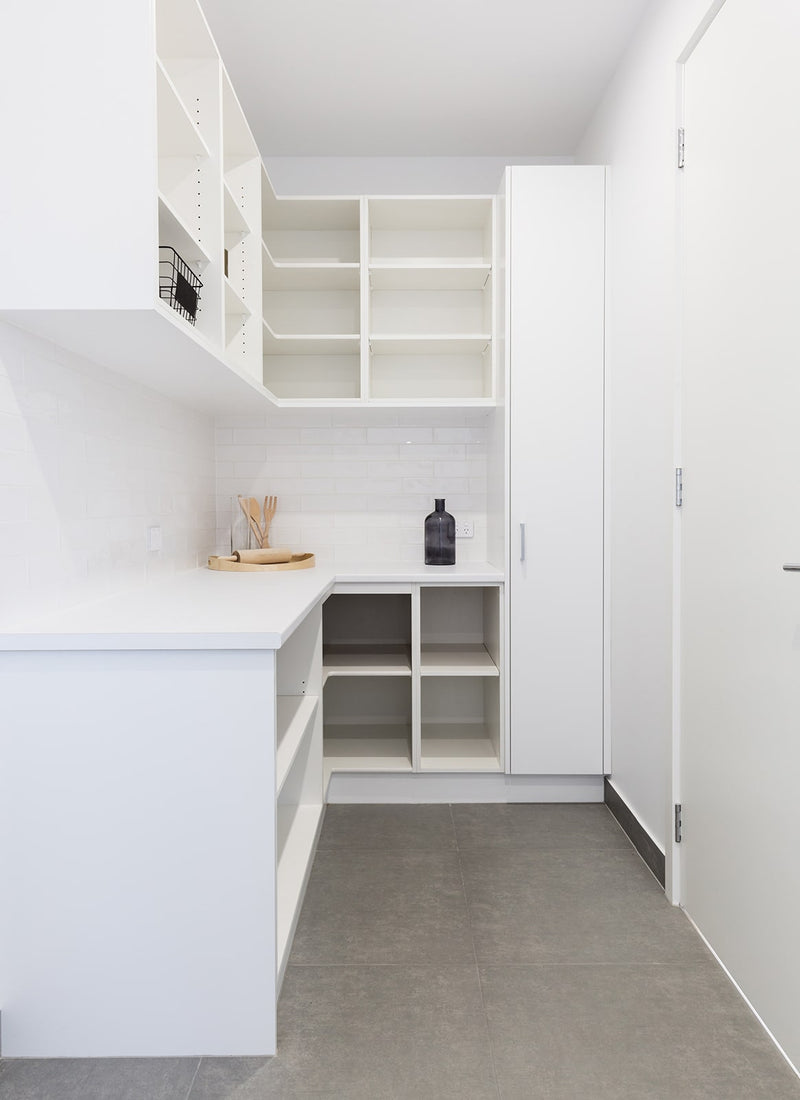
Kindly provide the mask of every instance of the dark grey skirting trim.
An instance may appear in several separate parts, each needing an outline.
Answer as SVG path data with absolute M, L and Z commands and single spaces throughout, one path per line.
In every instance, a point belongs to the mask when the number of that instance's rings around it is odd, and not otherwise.
M 665 888 L 665 855 L 661 851 L 607 778 L 604 780 L 604 800 L 609 809 L 641 857 L 662 887 Z

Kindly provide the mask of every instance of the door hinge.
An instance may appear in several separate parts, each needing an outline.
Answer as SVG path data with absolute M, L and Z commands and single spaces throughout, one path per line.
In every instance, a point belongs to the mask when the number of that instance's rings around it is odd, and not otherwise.
M 675 468 L 675 505 L 677 508 L 681 508 L 683 503 L 683 472 L 681 467 Z
M 674 809 L 674 835 L 675 843 L 681 843 L 682 839 L 682 804 L 675 804 Z
M 685 165 L 685 132 L 684 128 L 679 128 L 678 131 L 677 154 L 677 166 L 679 169 L 683 169 Z

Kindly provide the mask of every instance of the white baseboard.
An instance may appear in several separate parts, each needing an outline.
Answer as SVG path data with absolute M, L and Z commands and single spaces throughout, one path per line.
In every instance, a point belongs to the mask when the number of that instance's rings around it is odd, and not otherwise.
M 558 776 L 538 777 L 460 773 L 436 774 L 401 774 L 366 772 L 336 772 L 331 775 L 326 796 L 327 803 L 466 803 L 563 802 L 602 803 L 604 799 L 604 781 L 602 776 Z

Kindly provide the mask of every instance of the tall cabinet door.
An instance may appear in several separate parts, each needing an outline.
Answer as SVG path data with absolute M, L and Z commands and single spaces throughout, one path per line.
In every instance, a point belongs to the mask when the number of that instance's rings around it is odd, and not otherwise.
M 601 167 L 566 166 L 522 167 L 508 171 L 509 268 L 510 598 L 510 772 L 517 774 L 589 775 L 603 772 L 603 626 L 604 216 L 605 170 Z

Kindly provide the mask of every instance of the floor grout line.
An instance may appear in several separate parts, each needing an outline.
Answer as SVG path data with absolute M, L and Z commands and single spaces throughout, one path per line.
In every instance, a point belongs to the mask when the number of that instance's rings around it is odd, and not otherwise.
M 452 804 L 448 804 L 456 842 L 456 851 L 459 871 L 471 942 L 474 958 L 474 962 L 488 1046 L 492 1076 L 498 1100 L 501 1098 L 497 1069 L 487 1011 L 474 933 L 461 858 L 461 851 L 458 844 L 458 838 L 453 811 Z

